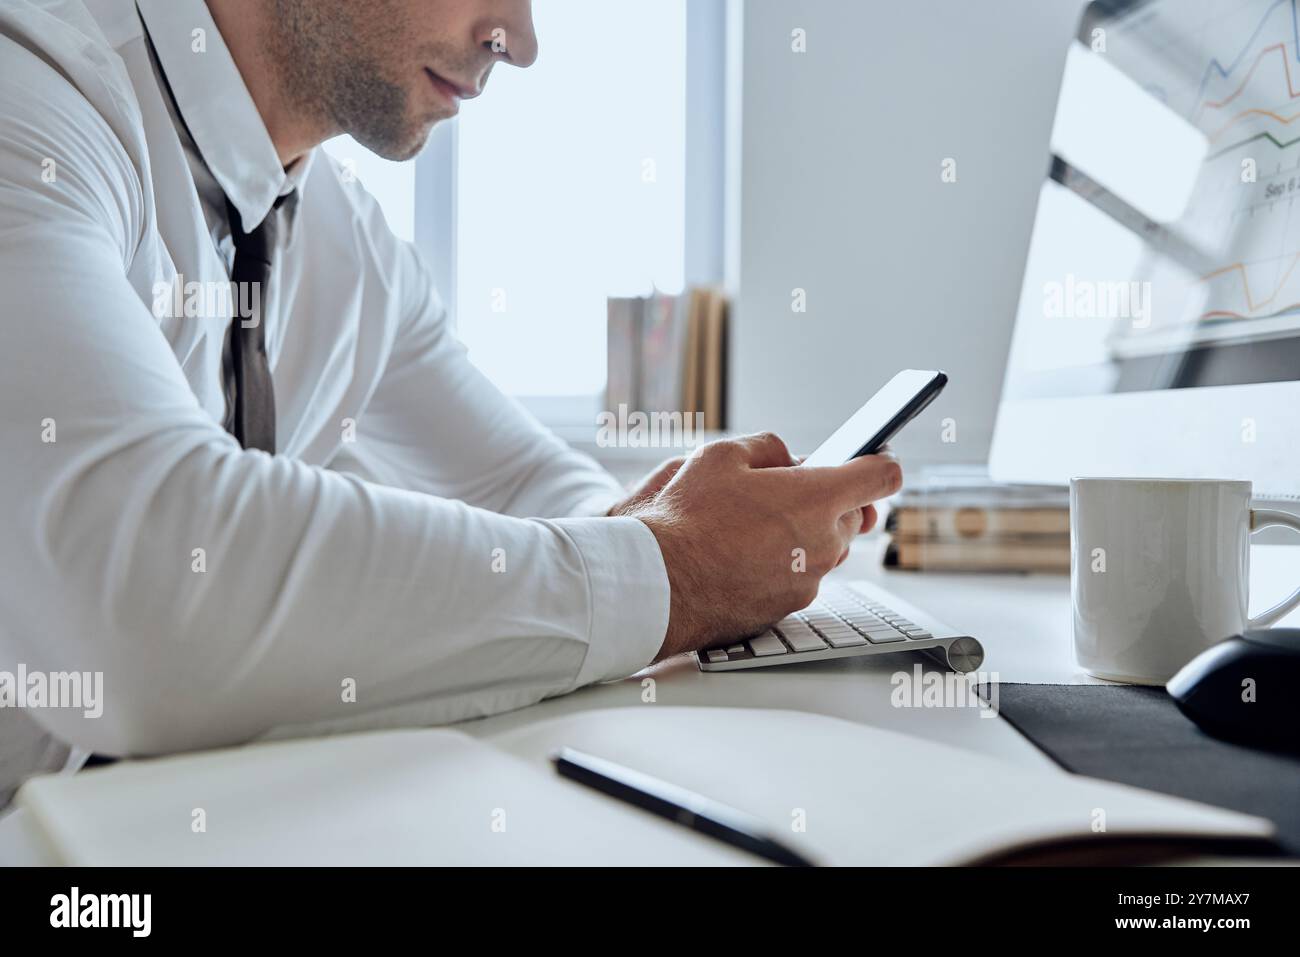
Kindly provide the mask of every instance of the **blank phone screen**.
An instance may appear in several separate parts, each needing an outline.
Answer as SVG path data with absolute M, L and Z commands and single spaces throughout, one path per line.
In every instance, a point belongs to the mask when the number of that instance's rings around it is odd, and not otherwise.
M 804 465 L 820 467 L 841 465 L 848 461 L 871 440 L 878 436 L 891 420 L 933 381 L 940 373 L 926 370 L 904 370 L 896 375 L 805 460 Z

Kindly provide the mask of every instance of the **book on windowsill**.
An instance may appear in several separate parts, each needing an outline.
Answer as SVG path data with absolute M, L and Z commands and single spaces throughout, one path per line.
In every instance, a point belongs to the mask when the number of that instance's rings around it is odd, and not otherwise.
M 644 297 L 612 297 L 608 300 L 606 409 L 617 414 L 620 406 L 652 415 L 678 413 L 694 427 L 697 413 L 701 430 L 720 431 L 726 424 L 727 300 L 720 290 L 697 286 L 677 296 L 657 292 Z

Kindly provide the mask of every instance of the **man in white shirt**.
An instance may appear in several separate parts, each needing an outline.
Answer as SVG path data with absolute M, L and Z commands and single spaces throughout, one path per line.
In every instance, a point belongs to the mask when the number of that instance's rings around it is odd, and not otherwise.
M 26 773 L 77 763 L 88 752 L 135 756 L 239 742 L 265 733 L 449 722 L 501 711 L 638 671 L 653 660 L 748 634 L 805 604 L 901 479 L 896 462 L 872 456 L 836 469 L 797 469 L 781 440 L 767 434 L 717 444 L 652 476 L 634 496 L 541 427 L 469 365 L 416 251 L 390 234 L 374 201 L 317 144 L 344 131 L 391 159 L 414 156 L 435 124 L 480 90 L 496 62 L 527 67 L 537 54 L 527 0 L 0 0 L 0 268 L 4 346 L 0 351 L 0 549 L 0 673 L 103 673 L 99 716 L 69 707 L 0 707 L 0 807 Z M 249 277 L 227 300 L 232 272 Z

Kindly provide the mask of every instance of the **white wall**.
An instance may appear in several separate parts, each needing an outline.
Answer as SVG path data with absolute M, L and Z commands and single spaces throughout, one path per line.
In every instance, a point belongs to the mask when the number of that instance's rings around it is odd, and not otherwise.
M 1049 135 L 1064 55 L 1083 4 L 1080 0 L 746 0 L 743 6 L 743 105 L 739 291 L 732 341 L 730 425 L 742 430 L 775 429 L 798 451 L 809 451 L 893 373 L 903 367 L 943 368 L 952 379 L 944 395 L 894 445 L 907 461 L 983 461 L 988 448 L 1038 189 L 1047 170 Z M 950 416 L 957 420 L 957 444 L 940 443 L 940 420 Z M 941 183 L 940 164 L 946 156 L 957 160 L 957 183 Z M 807 313 L 791 313 L 791 291 L 806 289 Z M 791 52 L 791 31 L 806 30 L 807 53 Z

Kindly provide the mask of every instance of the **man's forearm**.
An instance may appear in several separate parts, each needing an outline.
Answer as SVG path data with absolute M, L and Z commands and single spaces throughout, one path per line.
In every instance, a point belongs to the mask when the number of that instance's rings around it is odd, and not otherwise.
M 359 718 L 366 712 L 416 700 L 453 702 L 444 720 L 489 713 L 637 669 L 654 657 L 666 626 L 662 567 L 652 533 L 633 519 L 518 520 L 413 493 L 403 493 L 294 463 L 239 452 L 219 442 L 198 446 L 164 474 L 156 473 L 158 450 L 149 441 L 96 464 L 55 469 L 25 515 L 49 515 L 53 501 L 74 501 L 55 528 L 30 521 L 17 530 L 48 556 L 6 577 L 7 607 L 22 608 L 10 622 L 19 647 L 9 649 L 33 668 L 103 671 L 104 716 L 93 721 L 71 713 L 49 716 L 53 730 L 67 741 L 110 753 L 152 753 L 238 742 L 283 725 Z M 640 602 L 639 616 L 616 624 L 615 615 Z

